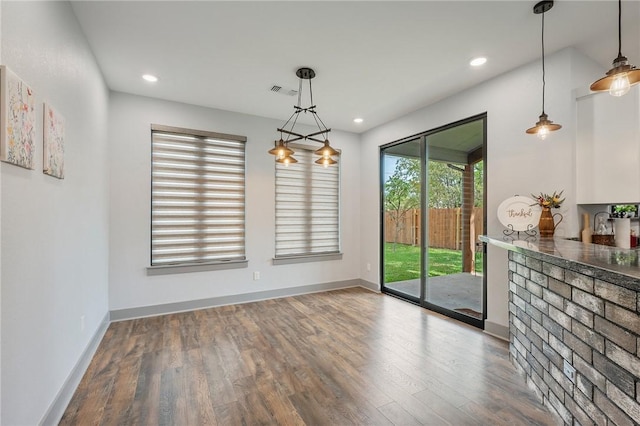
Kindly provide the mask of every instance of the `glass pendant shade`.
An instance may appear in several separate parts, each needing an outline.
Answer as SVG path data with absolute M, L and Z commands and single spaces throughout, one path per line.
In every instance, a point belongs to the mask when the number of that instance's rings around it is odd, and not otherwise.
M 535 125 L 535 126 L 528 129 L 526 131 L 527 134 L 534 134 L 542 140 L 546 139 L 546 138 L 550 132 L 558 130 L 563 127 L 561 125 L 553 123 L 553 121 L 549 120 L 547 115 L 543 112 L 539 117 L 539 121 Z

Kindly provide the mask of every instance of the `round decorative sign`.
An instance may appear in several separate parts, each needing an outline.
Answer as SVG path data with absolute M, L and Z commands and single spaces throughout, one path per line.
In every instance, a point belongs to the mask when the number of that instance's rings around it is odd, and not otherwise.
M 538 225 L 542 209 L 533 198 L 518 195 L 505 200 L 499 205 L 497 214 L 498 218 L 502 225 L 515 231 L 525 231 L 533 229 Z

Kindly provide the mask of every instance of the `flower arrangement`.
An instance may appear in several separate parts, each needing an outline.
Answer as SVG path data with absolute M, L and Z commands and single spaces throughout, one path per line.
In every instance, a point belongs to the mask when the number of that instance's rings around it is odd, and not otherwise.
M 552 195 L 541 193 L 538 195 L 530 194 L 537 202 L 531 205 L 538 205 L 542 207 L 553 208 L 559 208 L 566 198 L 561 198 L 564 191 L 563 190 L 559 192 L 554 191 Z

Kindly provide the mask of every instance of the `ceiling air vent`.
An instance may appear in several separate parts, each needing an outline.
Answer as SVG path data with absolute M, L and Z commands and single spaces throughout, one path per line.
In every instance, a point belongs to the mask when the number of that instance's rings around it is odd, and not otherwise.
M 293 96 L 297 95 L 298 91 L 296 90 L 283 88 L 282 86 L 276 85 L 274 84 L 270 89 L 272 92 L 281 94 L 289 96 Z

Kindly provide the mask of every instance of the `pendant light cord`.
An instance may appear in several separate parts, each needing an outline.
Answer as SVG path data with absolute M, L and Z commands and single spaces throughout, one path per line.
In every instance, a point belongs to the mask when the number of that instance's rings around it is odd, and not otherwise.
M 545 89 L 546 85 L 545 74 L 545 61 L 544 38 L 544 20 L 545 12 L 543 12 L 542 15 L 542 34 L 541 38 L 542 54 L 542 80 L 543 84 L 542 91 L 542 114 L 544 114 L 545 98 Z
M 618 57 L 622 56 L 621 49 L 621 0 L 619 0 L 618 3 L 619 8 L 618 9 L 618 36 L 619 46 Z

